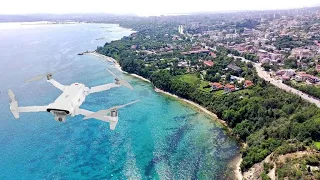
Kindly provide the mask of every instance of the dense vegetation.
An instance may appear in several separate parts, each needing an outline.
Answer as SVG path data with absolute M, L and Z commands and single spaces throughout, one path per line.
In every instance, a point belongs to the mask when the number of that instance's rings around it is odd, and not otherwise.
M 186 57 L 181 55 L 179 48 L 174 49 L 169 53 L 147 54 L 144 49 L 155 50 L 159 48 L 164 47 L 169 43 L 182 46 L 187 48 L 189 42 L 185 40 L 177 40 L 172 42 L 171 33 L 175 31 L 175 27 L 163 25 L 159 26 L 151 24 L 147 28 L 137 29 L 139 32 L 136 36 L 124 37 L 122 40 L 106 43 L 104 47 L 98 47 L 97 52 L 117 59 L 124 70 L 130 73 L 135 73 L 151 80 L 154 86 L 200 104 L 216 114 L 220 118 L 226 121 L 231 128 L 234 135 L 239 137 L 243 141 L 247 143 L 247 147 L 242 149 L 243 161 L 241 165 L 242 170 L 248 169 L 255 163 L 259 162 L 272 152 L 287 144 L 288 141 L 295 140 L 307 146 L 309 141 L 320 141 L 320 112 L 317 107 L 306 102 L 297 96 L 285 92 L 271 85 L 263 80 L 259 79 L 251 65 L 238 62 L 233 62 L 241 67 L 240 76 L 245 77 L 253 81 L 255 86 L 249 89 L 242 90 L 228 94 L 212 92 L 205 90 L 205 83 L 199 77 L 199 72 L 203 70 L 202 66 L 195 73 L 193 78 L 180 78 L 187 70 L 177 68 L 177 59 L 184 59 L 188 60 L 192 63 L 197 63 L 197 59 L 214 59 L 215 65 L 214 67 L 206 69 L 207 73 L 205 80 L 213 81 L 221 78 L 220 75 L 224 73 L 223 69 L 234 60 L 225 56 L 229 53 L 227 49 L 218 49 L 217 57 L 213 58 L 206 55 L 193 55 Z M 163 26 L 167 27 L 166 33 L 171 35 L 165 36 L 158 32 L 163 32 Z M 138 45 L 135 50 L 131 49 L 132 45 Z M 252 55 L 252 59 L 257 58 Z M 230 76 L 233 72 L 228 72 Z
M 250 19 L 246 19 L 242 21 L 236 23 L 236 28 L 245 28 L 252 29 L 256 27 L 256 26 L 260 24 L 257 20 Z
M 243 57 L 246 59 L 256 62 L 260 61 L 259 60 L 258 56 L 254 54 L 250 54 L 246 53 L 247 54 L 243 54 Z
M 291 49 L 304 46 L 308 45 L 312 45 L 315 44 L 311 41 L 300 40 L 299 38 L 299 40 L 295 40 L 291 37 L 288 36 L 284 36 L 280 38 L 275 42 L 275 46 L 279 49 L 285 48 L 289 48 Z
M 312 96 L 320 99 L 320 88 L 316 86 L 312 85 L 300 85 L 295 83 L 289 82 L 291 81 L 288 81 L 284 82 L 284 83 L 295 88 Z

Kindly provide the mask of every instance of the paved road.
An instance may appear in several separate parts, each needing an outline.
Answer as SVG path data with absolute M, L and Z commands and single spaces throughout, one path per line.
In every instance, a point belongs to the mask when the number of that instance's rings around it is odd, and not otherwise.
M 270 74 L 263 70 L 260 63 L 254 63 L 252 62 L 252 63 L 256 70 L 260 78 L 262 78 L 266 81 L 270 81 L 269 82 L 277 87 L 286 91 L 297 95 L 309 102 L 312 103 L 313 103 L 318 107 L 320 107 L 320 101 L 317 99 L 312 97 L 307 94 L 300 91 L 285 84 L 280 80 L 276 80 L 276 79 L 270 77 Z M 243 57 L 234 56 L 234 58 L 241 58 L 243 62 L 251 62 L 251 61 L 248 60 L 243 58 Z

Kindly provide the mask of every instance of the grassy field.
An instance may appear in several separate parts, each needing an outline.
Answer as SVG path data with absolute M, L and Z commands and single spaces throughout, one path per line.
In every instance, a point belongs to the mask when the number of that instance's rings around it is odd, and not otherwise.
M 210 85 L 210 83 L 211 82 L 202 80 L 195 74 L 187 74 L 183 75 L 180 75 L 176 77 L 182 81 L 186 82 L 190 84 L 192 84 L 198 87 L 198 89 L 199 89 L 206 92 L 211 92 L 211 87 L 208 88 L 208 85 Z M 242 89 L 244 90 L 239 90 L 232 93 L 234 93 L 244 95 L 244 96 L 249 94 L 250 95 L 251 90 L 249 89 Z M 219 90 L 217 91 L 213 91 L 213 94 L 217 96 L 219 96 L 224 94 L 224 90 Z
M 224 90 L 217 90 L 219 91 L 214 91 L 214 95 L 216 96 L 220 96 L 224 94 Z
M 197 84 L 200 82 L 200 78 L 198 78 L 196 74 L 184 74 L 186 75 L 182 75 L 178 76 L 180 80 L 184 81 L 188 83 L 196 85 Z
M 192 84 L 199 87 L 200 90 L 208 92 L 212 91 L 211 90 L 211 86 L 210 88 L 206 88 L 209 84 L 209 82 L 208 81 L 204 81 L 199 78 L 196 74 L 184 74 L 186 75 L 182 75 L 178 76 L 179 79 L 190 84 Z
M 201 80 L 200 87 L 199 87 L 202 91 L 211 92 L 211 87 L 208 88 L 209 84 L 209 83 L 210 82 L 206 81 Z
M 250 89 L 241 89 L 243 90 L 239 90 L 233 93 L 242 95 L 249 94 L 250 93 Z
M 314 142 L 314 144 L 319 151 L 320 149 L 320 142 Z

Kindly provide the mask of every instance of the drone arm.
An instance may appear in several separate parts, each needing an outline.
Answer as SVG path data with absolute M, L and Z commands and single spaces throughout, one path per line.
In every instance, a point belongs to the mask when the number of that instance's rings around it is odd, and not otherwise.
M 42 112 L 47 110 L 47 106 L 33 106 L 19 107 L 17 101 L 14 101 L 10 103 L 10 109 L 14 116 L 14 117 L 18 119 L 19 117 L 19 113 L 22 112 Z
M 110 83 L 108 84 L 107 84 L 96 86 L 90 88 L 89 93 L 89 94 L 99 92 L 108 90 L 112 88 L 118 87 L 122 86 L 114 83 Z
M 18 111 L 21 112 L 42 112 L 47 110 L 47 106 L 27 106 L 25 107 L 18 107 Z
M 78 114 L 84 115 L 85 116 L 84 120 L 91 119 L 91 118 L 105 122 L 109 122 L 110 124 L 110 129 L 113 130 L 114 130 L 116 126 L 118 121 L 118 117 L 113 117 L 105 115 L 95 115 L 96 112 L 89 111 L 84 109 L 78 109 Z M 91 115 L 93 117 L 86 118 Z
M 11 89 L 9 89 L 8 93 L 10 100 L 10 109 L 15 118 L 19 119 L 19 113 L 22 112 L 38 112 L 45 111 L 47 110 L 47 106 L 33 106 L 19 107 L 18 103 L 15 98 L 15 96 Z
M 52 85 L 53 83 L 53 87 L 54 86 L 62 91 L 64 91 L 66 87 L 66 86 L 63 85 L 53 79 L 51 79 L 49 80 L 46 81 L 51 83 Z
M 94 112 L 84 109 L 78 109 L 78 113 L 76 114 L 80 115 L 87 116 L 93 113 L 94 113 Z
M 113 130 L 114 130 L 118 122 L 118 117 L 104 116 L 100 116 L 102 117 L 96 117 L 93 119 L 99 120 L 105 122 L 109 122 L 110 126 L 110 129 Z

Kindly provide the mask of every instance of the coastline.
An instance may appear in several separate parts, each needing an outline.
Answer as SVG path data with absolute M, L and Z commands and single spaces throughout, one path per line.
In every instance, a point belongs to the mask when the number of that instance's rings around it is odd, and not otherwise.
M 110 62 L 114 62 L 112 63 L 118 64 L 117 61 L 110 57 L 106 56 L 102 54 L 97 53 L 96 51 L 91 51 L 93 52 L 85 52 L 82 54 L 87 54 L 95 56 L 106 60 Z
M 114 59 L 108 56 L 106 56 L 102 54 L 95 52 L 97 51 L 93 51 L 91 52 L 85 52 L 82 54 L 87 55 L 92 55 L 103 59 L 109 61 L 107 62 L 111 62 L 114 63 L 115 67 L 120 71 L 124 73 L 128 73 L 124 71 L 123 71 L 119 63 Z
M 232 169 L 234 173 L 235 178 L 239 180 L 242 180 L 243 179 L 243 175 L 241 171 L 241 167 L 240 166 L 243 159 L 242 160 L 242 155 L 240 154 L 238 155 L 232 160 L 231 161 L 229 164 L 229 165 Z
M 158 93 L 161 93 L 178 99 L 182 101 L 195 107 L 208 115 L 218 121 L 225 127 L 230 131 L 232 130 L 227 124 L 226 122 L 218 118 L 218 116 L 201 105 L 189 100 L 179 97 L 178 96 L 168 92 L 162 90 L 155 87 L 154 91 Z M 114 59 L 110 57 L 100 54 L 95 51 L 91 52 L 85 53 L 86 54 L 92 55 L 106 60 L 110 62 L 114 63 L 115 66 L 122 72 L 129 74 L 134 77 L 146 82 L 151 83 L 151 81 L 143 77 L 136 74 L 131 74 L 122 70 L 121 67 L 118 62 Z
M 163 94 L 177 99 L 185 103 L 194 107 L 208 115 L 212 118 L 220 123 L 221 123 L 230 133 L 232 129 L 228 126 L 226 122 L 221 119 L 219 119 L 217 115 L 207 109 L 199 104 L 189 100 L 180 97 L 176 95 L 157 88 L 155 86 L 154 90 L 155 92 Z M 92 55 L 106 60 L 110 62 L 113 62 L 117 69 L 124 73 L 126 73 L 134 77 L 146 82 L 151 83 L 151 81 L 143 77 L 136 74 L 131 74 L 125 71 L 123 71 L 121 67 L 117 61 L 111 57 L 100 54 L 95 51 L 91 52 L 85 53 L 86 54 Z M 233 170 L 235 178 L 239 180 L 243 180 L 243 173 L 242 175 L 240 166 L 242 161 L 242 157 L 240 153 L 228 163 L 228 166 Z M 241 143 L 242 146 L 244 146 L 244 143 Z
M 173 94 L 162 90 L 157 88 L 154 88 L 155 92 L 161 93 L 166 95 L 172 97 L 176 98 L 182 101 L 195 107 L 208 115 L 218 121 L 225 127 L 230 131 L 232 130 L 232 129 L 228 127 L 226 122 L 218 118 L 218 116 L 204 107 L 199 104 L 195 103 L 195 102 L 185 99 Z
M 129 74 L 128 72 L 123 71 L 120 65 L 116 60 L 111 57 L 100 54 L 95 51 L 86 53 L 83 54 L 87 54 L 95 56 L 106 60 L 110 62 L 114 63 L 115 67 L 120 71 L 124 73 L 125 73 Z M 132 76 L 137 78 L 146 82 L 151 83 L 151 81 L 143 77 L 136 74 L 130 74 Z
M 146 82 L 151 83 L 151 81 L 143 77 L 136 74 L 130 74 L 130 75 L 139 79 Z

